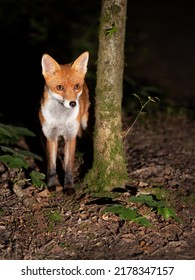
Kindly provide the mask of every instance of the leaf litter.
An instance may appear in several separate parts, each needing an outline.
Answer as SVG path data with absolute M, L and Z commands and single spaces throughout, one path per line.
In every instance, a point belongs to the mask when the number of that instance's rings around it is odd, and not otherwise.
M 194 151 L 195 133 L 194 120 L 185 116 L 168 116 L 160 115 L 155 120 L 151 118 L 146 119 L 144 126 L 139 122 L 135 125 L 133 133 L 127 136 L 125 140 L 125 146 L 130 180 L 129 185 L 122 191 L 118 190 L 117 198 L 99 200 L 84 192 L 84 188 L 78 173 L 75 179 L 77 183 L 77 189 L 74 195 L 68 196 L 60 191 L 49 195 L 39 196 L 39 192 L 43 191 L 30 186 L 26 188 L 25 192 L 41 208 L 32 209 L 14 190 L 10 176 L 14 179 L 15 171 L 8 171 L 4 164 L 0 164 L 1 179 L 0 184 L 0 259 L 195 259 L 195 205 L 194 201 L 195 193 L 194 185 L 195 179 L 193 175 L 195 170 L 194 161 Z M 127 128 L 131 118 L 125 118 L 124 123 Z M 138 220 L 143 218 L 149 222 L 148 226 Z M 79 164 L 77 161 L 77 170 L 79 170 Z M 183 221 L 176 220 L 176 216 Z M 112 210 L 105 212 L 106 208 Z

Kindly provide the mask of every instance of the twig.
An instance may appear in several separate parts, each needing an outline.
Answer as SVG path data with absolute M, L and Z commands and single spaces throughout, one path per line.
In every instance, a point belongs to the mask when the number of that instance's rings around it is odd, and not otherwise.
M 124 139 L 127 136 L 134 126 L 137 121 L 139 117 L 143 112 L 144 108 L 148 105 L 149 102 L 157 102 L 154 100 L 159 100 L 159 98 L 157 97 L 151 98 L 153 97 L 148 96 L 148 100 L 143 104 L 142 100 L 141 99 L 138 95 L 134 93 L 133 95 L 138 98 L 139 102 L 140 102 L 141 108 L 138 113 L 135 119 L 132 124 L 127 130 L 124 134 L 123 137 Z

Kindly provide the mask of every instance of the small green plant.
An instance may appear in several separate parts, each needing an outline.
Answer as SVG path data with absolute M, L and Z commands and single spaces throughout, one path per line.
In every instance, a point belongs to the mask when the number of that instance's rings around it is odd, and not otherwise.
M 8 125 L 0 123 L 0 143 L 3 144 L 13 144 L 17 143 L 18 140 L 23 136 L 29 136 L 34 137 L 35 135 L 33 132 L 26 128 L 18 126 Z
M 41 187 L 45 186 L 44 180 L 46 175 L 37 171 L 29 171 L 29 165 L 27 159 L 32 158 L 38 160 L 42 160 L 42 158 L 38 155 L 26 150 L 20 149 L 16 147 L 17 142 L 23 137 L 29 136 L 34 138 L 35 134 L 26 128 L 10 125 L 0 124 L 0 151 L 1 149 L 0 161 L 7 165 L 8 168 L 12 168 L 17 169 L 16 175 L 14 179 L 14 184 L 24 183 L 28 183 L 31 181 L 37 187 Z M 22 178 L 22 170 L 26 170 L 30 177 L 26 179 Z
M 48 218 L 49 226 L 49 231 L 53 231 L 53 229 L 56 223 L 60 223 L 62 221 L 62 217 L 61 213 L 57 210 L 53 211 L 52 210 L 49 214 Z
M 182 221 L 176 214 L 174 209 L 168 205 L 166 201 L 162 199 L 158 199 L 151 195 L 140 194 L 139 196 L 134 196 L 129 198 L 129 202 L 136 203 L 138 203 L 142 205 L 144 204 L 150 207 L 151 211 L 155 211 L 158 215 L 161 215 L 166 221 L 170 218 L 174 218 L 177 222 L 181 223 Z M 128 220 L 139 224 L 143 226 L 151 226 L 151 222 L 143 216 L 140 214 L 134 209 L 127 207 L 122 204 L 118 204 L 110 206 L 109 206 L 105 208 L 102 212 L 103 213 L 113 213 L 117 215 L 123 220 Z
M 0 161 L 2 161 L 2 162 L 7 164 L 8 168 L 17 168 L 21 169 L 23 168 L 27 169 L 28 168 L 28 164 L 26 160 L 23 158 L 17 155 L 6 155 L 8 154 L 0 156 Z
M 115 33 L 117 32 L 117 28 L 115 23 L 113 23 L 111 27 L 111 28 L 106 29 L 105 35 L 107 36 L 111 36 L 110 37 Z
M 141 114 L 144 114 L 144 110 L 149 103 L 151 102 L 155 102 L 161 100 L 157 97 L 153 97 L 149 96 L 148 97 L 147 101 L 143 102 L 140 97 L 136 94 L 134 93 L 133 95 L 139 100 L 141 108 L 140 109 L 135 119 L 132 124 L 127 130 L 127 131 L 124 132 L 123 138 L 125 138 L 128 134 L 129 136 L 130 132 L 134 126 Z
M 50 214 L 48 218 L 49 222 L 55 223 L 56 222 L 61 222 L 62 220 L 62 216 L 60 212 L 56 210 L 54 212 L 53 210 Z
M 45 179 L 45 174 L 42 173 L 38 171 L 31 171 L 29 174 L 31 178 L 33 185 L 37 187 L 37 188 L 46 186 L 46 184 L 43 180 Z
M 123 220 L 128 220 L 139 224 L 145 226 L 150 226 L 151 224 L 145 217 L 137 213 L 137 211 L 133 209 L 125 207 L 124 205 L 118 204 L 117 205 L 109 206 L 104 209 L 103 213 L 109 213 L 107 212 L 113 213 L 119 215 L 119 217 Z
M 158 200 L 156 199 L 151 195 L 140 194 L 139 196 L 134 196 L 130 198 L 129 199 L 130 202 L 137 203 L 145 204 L 150 207 L 153 211 L 156 211 L 158 215 L 160 215 L 166 220 L 168 220 L 170 218 L 174 218 L 176 221 L 181 222 L 181 219 L 178 217 L 177 216 L 174 209 L 173 208 L 168 206 L 166 202 L 163 200 Z

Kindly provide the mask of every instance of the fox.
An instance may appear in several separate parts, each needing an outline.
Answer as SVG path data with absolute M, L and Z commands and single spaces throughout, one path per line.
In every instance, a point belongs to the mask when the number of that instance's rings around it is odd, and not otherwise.
M 43 54 L 41 61 L 42 73 L 45 82 L 43 95 L 41 101 L 39 112 L 39 118 L 43 133 L 46 139 L 47 174 L 47 185 L 48 189 L 55 188 L 59 185 L 58 175 L 56 169 L 57 154 L 59 138 L 64 137 L 64 169 L 65 173 L 64 178 L 64 185 L 62 186 L 64 190 L 74 190 L 74 167 L 76 144 L 76 137 L 82 135 L 82 130 L 86 130 L 88 121 L 89 109 L 90 104 L 88 87 L 85 80 L 89 56 L 89 52 L 83 52 L 73 63 L 65 64 L 60 64 L 48 54 Z

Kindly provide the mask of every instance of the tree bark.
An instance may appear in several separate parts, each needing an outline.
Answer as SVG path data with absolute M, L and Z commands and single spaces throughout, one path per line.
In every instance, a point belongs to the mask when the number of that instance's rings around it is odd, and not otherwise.
M 94 159 L 93 166 L 87 175 L 86 181 L 90 189 L 97 192 L 105 191 L 109 191 L 114 188 L 124 186 L 128 179 L 128 175 L 123 147 L 122 135 L 121 106 L 122 102 L 123 84 L 124 52 L 126 18 L 127 0 L 102 0 L 102 7 L 100 23 L 98 59 L 97 68 L 96 101 L 95 110 L 94 148 Z

